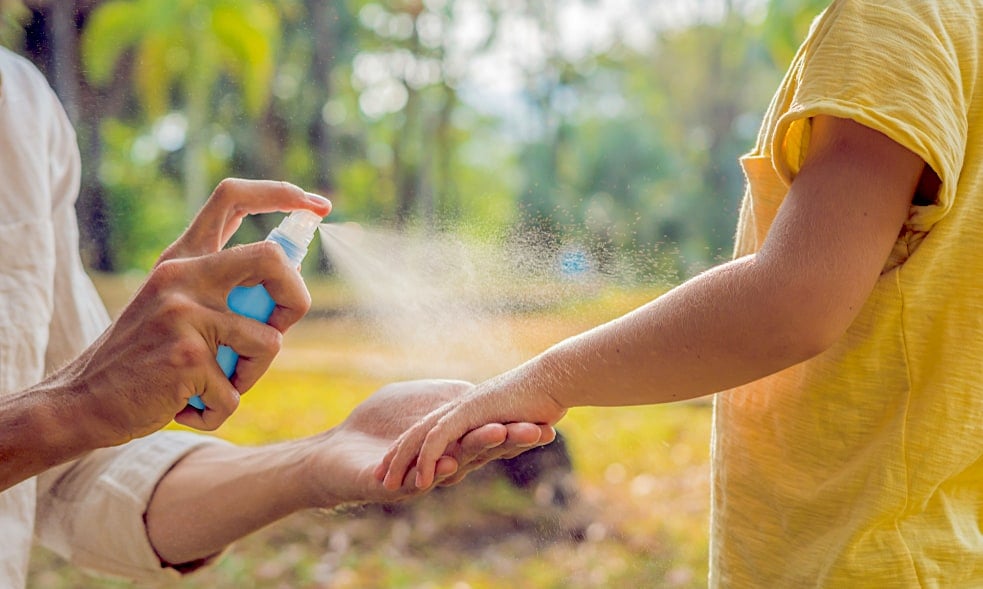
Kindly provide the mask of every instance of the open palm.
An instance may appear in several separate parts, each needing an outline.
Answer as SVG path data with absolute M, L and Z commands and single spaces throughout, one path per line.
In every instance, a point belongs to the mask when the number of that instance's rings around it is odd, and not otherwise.
M 397 439 L 435 409 L 472 389 L 471 383 L 447 380 L 419 380 L 391 384 L 380 389 L 356 408 L 341 425 L 317 437 L 321 460 L 314 461 L 318 466 L 314 475 L 323 481 L 322 488 L 333 490 L 322 499 L 323 505 L 334 505 L 356 497 L 358 502 L 391 502 L 403 500 L 423 493 L 429 487 L 421 489 L 415 485 L 415 469 L 410 469 L 403 485 L 396 489 L 386 489 L 375 473 L 383 457 Z M 556 435 L 552 427 L 526 423 L 501 424 L 497 423 L 483 426 L 448 444 L 436 464 L 435 485 L 449 485 L 460 481 L 467 473 L 492 460 L 512 457 L 530 448 L 551 442 Z

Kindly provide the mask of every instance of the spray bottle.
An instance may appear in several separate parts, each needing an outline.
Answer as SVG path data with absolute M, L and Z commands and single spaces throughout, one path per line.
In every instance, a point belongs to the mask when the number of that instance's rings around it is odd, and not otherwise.
M 299 210 L 291 213 L 267 236 L 266 240 L 278 243 L 284 250 L 292 266 L 296 267 L 300 265 L 316 230 L 322 219 L 311 211 Z M 230 309 L 241 315 L 266 323 L 275 308 L 276 304 L 263 285 L 259 285 L 246 287 L 238 286 L 232 289 L 227 298 L 227 303 Z M 217 362 L 227 377 L 231 377 L 235 370 L 239 356 L 231 347 L 220 345 L 216 357 Z M 205 405 L 196 394 L 189 401 L 189 405 L 204 411 Z

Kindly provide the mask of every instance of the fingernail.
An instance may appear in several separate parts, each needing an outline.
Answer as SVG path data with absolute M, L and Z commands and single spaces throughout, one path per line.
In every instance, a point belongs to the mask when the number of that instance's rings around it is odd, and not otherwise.
M 306 195 L 308 199 L 316 203 L 321 204 L 332 205 L 329 199 L 323 196 L 314 193 L 306 192 Z

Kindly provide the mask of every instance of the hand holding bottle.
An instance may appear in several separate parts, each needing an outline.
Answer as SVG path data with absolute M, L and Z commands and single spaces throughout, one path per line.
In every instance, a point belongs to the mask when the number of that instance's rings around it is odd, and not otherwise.
M 266 241 L 275 243 L 282 247 L 289 265 L 298 269 L 306 253 L 308 246 L 322 218 L 307 210 L 296 210 L 291 213 L 269 234 Z M 230 292 L 227 298 L 228 307 L 234 312 L 262 323 L 267 323 L 277 303 L 261 283 L 253 286 L 236 286 Z M 219 345 L 216 359 L 224 374 L 231 379 L 236 370 L 240 355 L 229 345 Z M 204 410 L 206 406 L 199 396 L 195 395 L 189 401 L 189 405 L 199 410 Z
M 74 389 L 73 402 L 85 404 L 79 409 L 99 421 L 97 446 L 118 443 L 156 431 L 173 419 L 196 429 L 212 430 L 219 426 L 237 407 L 240 393 L 247 391 L 266 370 L 279 349 L 282 333 L 308 311 L 311 298 L 296 268 L 276 243 L 264 242 L 222 249 L 247 214 L 276 211 L 306 210 L 320 217 L 331 211 L 329 201 L 282 182 L 229 180 L 222 182 L 182 236 L 164 252 L 153 271 L 118 318 L 102 336 L 74 362 L 52 376 L 56 383 Z M 267 324 L 233 313 L 226 304 L 227 294 L 236 286 L 261 284 L 277 302 Z M 214 359 L 220 344 L 227 344 L 242 355 L 231 383 Z M 190 397 L 198 394 L 207 406 L 203 412 L 186 406 Z

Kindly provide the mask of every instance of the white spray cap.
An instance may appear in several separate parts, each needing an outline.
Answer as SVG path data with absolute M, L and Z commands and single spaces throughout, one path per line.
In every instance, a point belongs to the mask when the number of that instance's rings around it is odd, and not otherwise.
M 278 227 L 279 231 L 285 236 L 299 246 L 305 248 L 310 244 L 317 229 L 322 220 L 318 215 L 306 210 L 298 210 L 292 212 L 282 220 Z
M 273 230 L 268 238 L 277 242 L 283 247 L 288 256 L 294 263 L 299 264 L 303 258 L 311 241 L 323 218 L 307 210 L 298 210 L 292 212 L 282 220 L 278 227 Z

